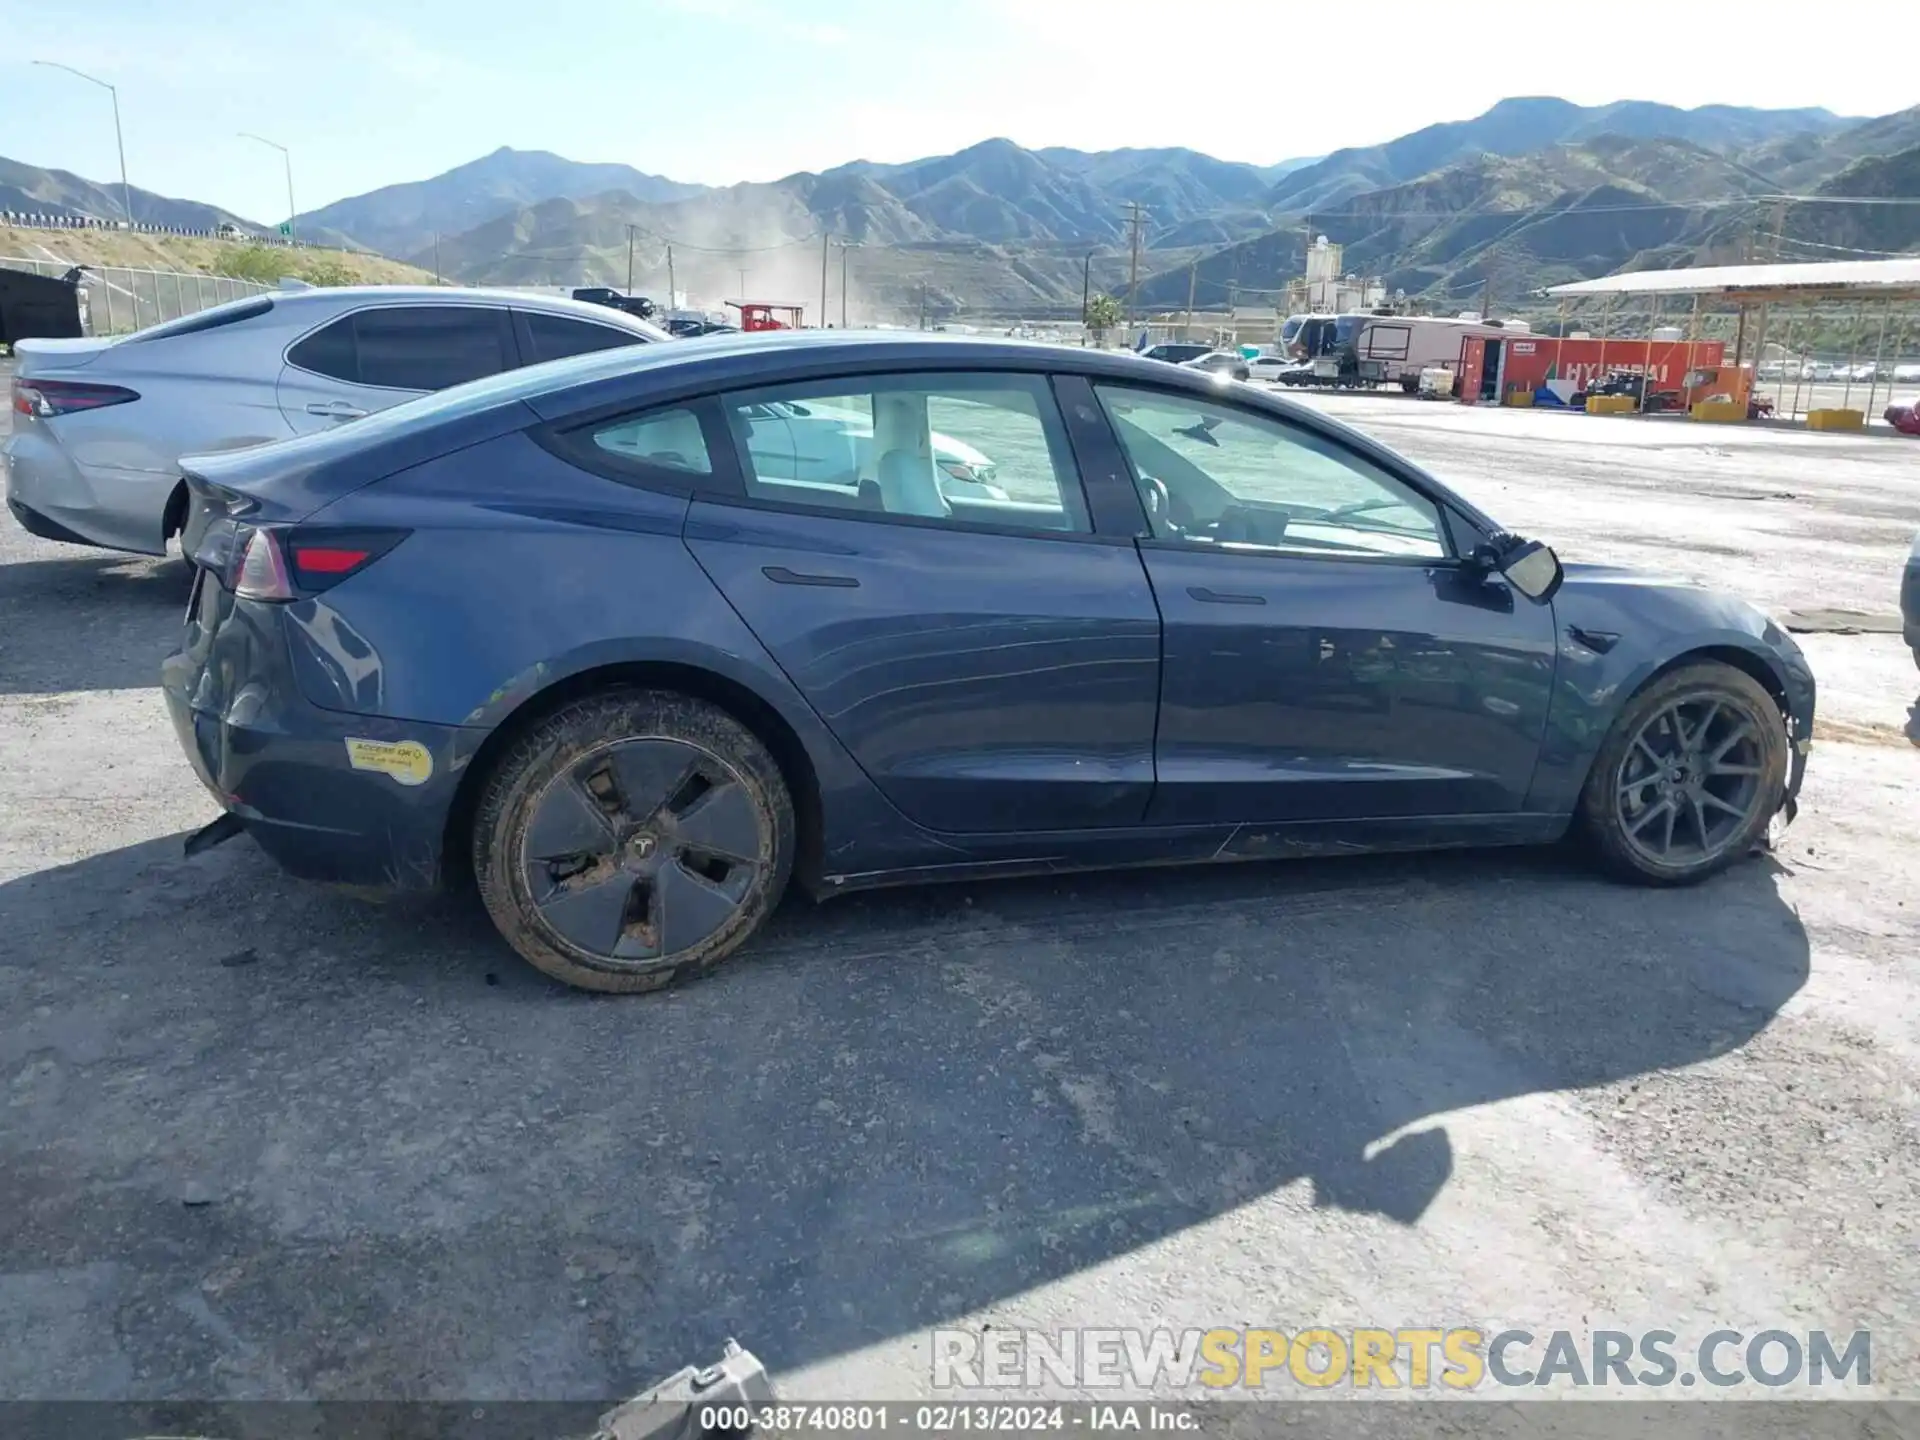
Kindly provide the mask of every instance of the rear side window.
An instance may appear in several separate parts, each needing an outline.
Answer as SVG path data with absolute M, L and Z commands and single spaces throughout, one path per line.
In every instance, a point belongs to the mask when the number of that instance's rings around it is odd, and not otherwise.
M 390 390 L 435 391 L 509 370 L 516 364 L 506 310 L 487 307 L 422 305 L 378 307 L 340 318 L 296 344 L 288 354 L 290 365 L 345 382 Z
M 574 355 L 639 343 L 645 343 L 648 337 L 622 328 L 533 311 L 515 311 L 516 319 L 521 328 L 521 349 L 525 363 L 536 363 L 569 357 Z
M 401 306 L 362 311 L 353 318 L 361 384 L 375 387 L 428 391 L 442 389 L 510 369 L 515 363 L 504 310 L 470 306 Z

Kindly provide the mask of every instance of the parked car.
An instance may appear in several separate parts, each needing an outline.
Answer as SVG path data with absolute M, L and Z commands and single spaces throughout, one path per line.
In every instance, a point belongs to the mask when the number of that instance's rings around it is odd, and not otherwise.
M 669 317 L 664 325 L 675 338 L 691 338 L 711 334 L 741 334 L 739 327 L 722 322 L 694 317 Z
M 1235 351 L 1225 350 L 1214 350 L 1182 362 L 1183 367 L 1194 369 L 1243 381 L 1250 378 L 1250 367 L 1245 358 Z
M 1285 355 L 1273 354 L 1261 354 L 1247 361 L 1250 379 L 1273 382 L 1281 380 L 1284 374 L 1295 368 L 1298 362 Z
M 1181 364 L 1212 352 L 1213 347 L 1205 344 L 1182 342 L 1162 342 L 1140 351 L 1142 358 L 1175 364 Z
M 1744 601 L 1694 584 L 1558 562 L 1377 442 L 1279 396 L 1125 356 L 1004 340 L 807 333 L 626 349 L 478 381 L 324 434 L 183 463 L 204 523 L 185 635 L 162 669 L 165 698 L 186 755 L 224 813 L 189 849 L 245 831 L 297 875 L 415 888 L 467 869 L 502 936 L 545 973 L 588 989 L 638 992 L 717 964 L 758 930 L 790 882 L 819 897 L 904 881 L 1430 846 L 1550 842 L 1576 827 L 1610 869 L 1653 885 L 1698 881 L 1748 853 L 1798 790 L 1813 726 L 1814 680 L 1792 637 Z M 757 411 L 780 405 L 856 414 L 872 426 L 852 484 L 825 485 L 753 442 Z M 936 431 L 996 456 L 1002 498 L 943 494 L 930 440 Z
M 652 300 L 643 296 L 628 295 L 609 287 L 578 287 L 571 290 L 571 297 L 576 300 L 615 309 L 642 319 L 655 319 L 656 307 Z
M 1900 595 L 1904 637 L 1912 652 L 1916 665 L 1920 665 L 1920 533 L 1917 533 L 1911 546 L 1904 571 Z
M 667 339 L 665 331 L 620 312 L 557 297 L 453 288 L 397 287 L 301 288 L 241 299 L 119 338 L 21 341 L 12 389 L 13 435 L 6 445 L 8 507 L 23 528 L 44 538 L 159 555 L 185 522 L 187 491 L 176 464 L 181 453 L 232 450 L 330 428 L 426 393 L 537 361 Z

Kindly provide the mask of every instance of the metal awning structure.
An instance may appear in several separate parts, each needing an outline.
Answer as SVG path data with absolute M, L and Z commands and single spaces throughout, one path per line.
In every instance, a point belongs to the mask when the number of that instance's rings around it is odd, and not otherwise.
M 1867 301 L 1907 301 L 1920 299 L 1920 256 L 1881 260 L 1759 264 L 1629 272 L 1546 288 L 1545 294 L 1560 300 L 1654 295 L 1718 298 L 1733 302 L 1754 303 L 1830 300 Z
M 1862 413 L 1871 418 L 1890 336 L 1896 362 L 1905 352 L 1912 307 L 1920 300 L 1920 254 L 1887 259 L 1799 263 L 1770 263 L 1629 272 L 1550 287 L 1540 293 L 1560 301 L 1563 331 L 1569 309 L 1584 301 L 1599 301 L 1603 320 L 1609 326 L 1620 301 L 1637 296 L 1657 319 L 1668 298 L 1691 300 L 1689 343 L 1698 336 L 1703 308 L 1738 310 L 1732 362 L 1740 370 L 1747 354 L 1750 312 L 1756 323 L 1754 351 L 1765 357 L 1770 320 L 1778 320 L 1785 336 L 1775 376 L 1780 385 L 1776 403 L 1784 407 L 1787 369 L 1795 375 L 1792 413 L 1798 413 L 1802 381 L 1810 373 L 1803 354 L 1793 347 L 1796 325 L 1803 337 L 1819 332 L 1821 312 L 1838 309 L 1849 317 L 1844 387 L 1838 401 L 1841 411 L 1852 408 L 1854 372 L 1863 353 L 1870 356 Z M 1810 372 L 1817 383 L 1820 379 L 1816 365 Z M 1877 320 L 1870 334 L 1862 329 Z

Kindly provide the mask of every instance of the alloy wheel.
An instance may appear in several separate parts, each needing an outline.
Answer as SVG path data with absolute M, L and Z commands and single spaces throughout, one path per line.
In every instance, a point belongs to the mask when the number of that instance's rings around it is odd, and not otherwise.
M 1725 694 L 1699 694 L 1681 697 L 1650 715 L 1629 743 L 1615 778 L 1615 802 L 1622 832 L 1629 847 L 1656 865 L 1693 867 L 1720 855 L 1746 833 L 1763 795 L 1764 759 L 1762 718 Z
M 648 969 L 709 939 L 738 912 L 769 859 L 761 816 L 743 778 L 730 764 L 697 745 L 661 736 L 618 740 L 590 751 L 550 781 L 534 806 L 522 840 L 520 865 L 539 921 L 568 946 L 596 957 Z

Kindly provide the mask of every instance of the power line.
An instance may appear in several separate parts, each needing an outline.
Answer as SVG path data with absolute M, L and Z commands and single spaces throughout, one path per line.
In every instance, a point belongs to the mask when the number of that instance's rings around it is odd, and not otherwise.
M 1779 233 L 1771 234 L 1763 233 L 1759 238 L 1776 240 L 1787 245 L 1849 254 L 1883 258 L 1912 258 L 1913 252 L 1873 250 L 1827 244 L 1793 238 Z

